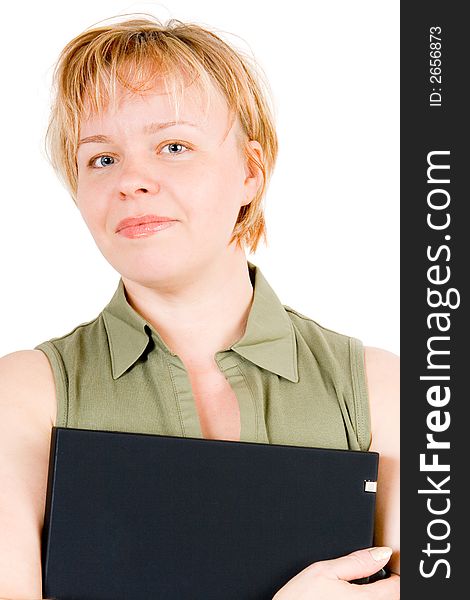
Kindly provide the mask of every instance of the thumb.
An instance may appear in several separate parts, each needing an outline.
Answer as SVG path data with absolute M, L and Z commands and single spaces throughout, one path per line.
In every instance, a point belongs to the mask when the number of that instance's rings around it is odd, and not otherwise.
M 381 569 L 388 561 L 392 553 L 392 549 L 388 547 L 374 547 L 372 548 L 356 551 L 348 555 L 335 559 L 323 561 L 316 563 L 317 568 L 321 566 L 321 572 L 332 578 L 348 581 L 372 575 Z

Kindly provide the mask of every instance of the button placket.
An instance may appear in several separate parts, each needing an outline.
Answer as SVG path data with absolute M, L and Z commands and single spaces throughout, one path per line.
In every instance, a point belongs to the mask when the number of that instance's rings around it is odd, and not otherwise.
M 183 437 L 201 438 L 203 437 L 199 418 L 196 407 L 188 374 L 184 365 L 180 358 L 176 355 L 172 354 L 167 354 L 166 358 L 175 394 L 175 400 L 177 404 L 180 417 L 182 433 Z

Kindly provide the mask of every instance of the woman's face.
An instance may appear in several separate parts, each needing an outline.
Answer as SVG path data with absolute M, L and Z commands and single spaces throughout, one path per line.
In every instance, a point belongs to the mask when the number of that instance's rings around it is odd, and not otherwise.
M 108 107 L 106 111 L 80 123 L 80 143 L 77 156 L 78 170 L 77 205 L 99 248 L 111 265 L 124 277 L 144 285 L 167 284 L 193 278 L 215 260 L 222 260 L 234 251 L 234 244 L 228 245 L 240 208 L 252 200 L 260 183 L 260 173 L 251 174 L 240 148 L 240 127 L 237 119 L 231 127 L 229 110 L 225 101 L 213 88 L 210 92 L 210 107 L 205 118 L 203 102 L 197 92 L 187 87 L 177 119 L 168 95 L 155 88 L 143 95 L 121 92 L 115 105 Z M 260 145 L 253 141 L 251 145 L 260 153 Z M 164 224 L 157 221 L 163 217 L 170 220 Z M 137 219 L 126 223 L 125 219 Z

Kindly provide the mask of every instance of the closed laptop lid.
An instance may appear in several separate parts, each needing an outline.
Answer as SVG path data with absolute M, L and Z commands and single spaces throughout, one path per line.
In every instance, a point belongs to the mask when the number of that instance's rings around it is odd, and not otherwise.
M 378 453 L 118 432 L 98 431 L 53 427 L 43 539 L 43 597 L 65 600 L 105 600 L 170 598 L 175 600 L 269 600 L 292 577 L 312 562 L 340 556 L 373 545 L 373 534 Z

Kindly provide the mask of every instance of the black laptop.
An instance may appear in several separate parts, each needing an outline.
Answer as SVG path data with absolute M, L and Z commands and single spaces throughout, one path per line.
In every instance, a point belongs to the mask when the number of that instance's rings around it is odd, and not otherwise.
M 245 442 L 238 442 L 53 427 L 44 529 L 42 542 L 43 597 L 61 600 L 269 600 L 286 582 L 312 562 L 336 557 L 373 545 L 375 498 L 378 462 L 378 453 Z

